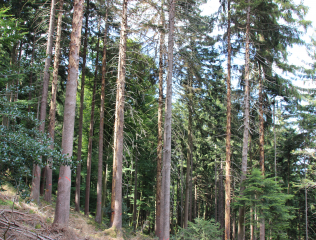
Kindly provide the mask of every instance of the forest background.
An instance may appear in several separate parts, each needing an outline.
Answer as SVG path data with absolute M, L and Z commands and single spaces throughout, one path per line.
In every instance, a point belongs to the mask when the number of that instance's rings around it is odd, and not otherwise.
M 0 1 L 0 33 L 1 147 L 0 184 L 11 182 L 22 196 L 38 202 L 41 195 L 48 202 L 57 201 L 55 224 L 67 224 L 69 204 L 77 211 L 84 210 L 85 216 L 91 214 L 97 222 L 112 226 L 139 229 L 146 225 L 145 233 L 154 233 L 162 239 L 159 228 L 181 238 L 193 239 L 195 227 L 208 226 L 205 234 L 214 234 L 221 239 L 316 239 L 315 206 L 316 202 L 315 165 L 315 38 L 315 31 L 306 17 L 307 8 L 297 2 L 273 0 L 207 2 L 201 1 L 109 1 L 10 1 Z M 162 153 L 168 152 L 163 139 L 164 106 L 168 114 L 168 90 L 172 89 L 172 122 L 170 134 L 170 183 L 165 185 L 161 179 L 166 179 L 167 160 Z M 301 55 L 306 48 L 307 56 L 298 60 L 289 55 L 293 49 Z M 167 214 L 159 209 L 159 203 L 168 200 Z M 122 174 L 117 174 L 117 159 L 121 156 Z M 74 87 L 71 94 L 66 91 L 71 82 Z M 172 31 L 170 19 L 174 20 L 175 27 Z M 171 17 L 173 3 L 175 8 L 175 16 Z M 73 117 L 71 128 L 65 127 Z M 159 225 L 162 218 L 168 226 Z M 172 79 L 172 87 L 165 82 Z M 119 128 L 125 131 L 117 135 Z M 66 134 L 68 128 L 74 133 Z

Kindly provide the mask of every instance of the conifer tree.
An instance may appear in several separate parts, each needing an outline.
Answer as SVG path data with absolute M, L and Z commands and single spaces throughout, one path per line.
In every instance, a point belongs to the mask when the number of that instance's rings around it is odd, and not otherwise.
M 47 39 L 47 44 L 45 66 L 44 70 L 43 83 L 41 103 L 40 112 L 40 118 L 41 124 L 39 128 L 40 131 L 44 133 L 45 131 L 46 110 L 47 106 L 48 89 L 49 81 L 49 77 L 50 75 L 49 70 L 51 63 L 52 54 L 53 38 L 54 32 L 55 12 L 55 8 L 56 0 L 52 0 L 51 5 L 49 25 L 49 27 Z M 34 200 L 38 203 L 39 203 L 40 190 L 40 183 L 41 169 L 39 165 L 34 165 L 33 169 L 32 190 L 31 195 Z
M 165 35 L 164 31 L 165 26 L 164 5 L 164 0 L 161 3 L 160 27 L 159 58 L 159 94 L 158 105 L 159 103 L 158 110 L 158 130 L 157 153 L 157 172 L 156 195 L 156 236 L 159 237 L 161 233 L 161 219 L 160 221 L 161 215 L 161 194 L 162 188 L 161 190 L 162 178 L 162 151 L 163 145 L 162 138 L 163 130 L 162 132 L 163 112 L 163 75 L 164 69 L 163 63 L 164 53 Z
M 89 0 L 87 0 L 87 6 L 85 14 L 85 32 L 84 37 L 83 56 L 82 67 L 81 80 L 80 101 L 79 120 L 78 141 L 77 161 L 81 161 L 82 151 L 82 141 L 83 119 L 83 110 L 85 82 L 86 64 L 87 47 L 88 39 L 89 17 Z M 75 202 L 75 211 L 79 212 L 80 210 L 80 196 L 81 174 L 81 163 L 79 162 L 76 169 L 76 181 Z
M 71 158 L 73 151 L 73 143 L 74 127 L 75 115 L 76 99 L 77 85 L 79 61 L 79 54 L 81 39 L 81 32 L 83 12 L 84 9 L 83 0 L 75 0 L 74 4 L 72 28 L 69 61 L 69 71 L 66 89 L 66 94 L 64 115 L 63 128 L 62 142 L 63 154 L 67 155 Z M 56 203 L 54 223 L 56 225 L 67 226 L 69 221 L 70 201 L 71 179 L 71 171 L 70 166 L 62 165 L 60 168 L 58 184 L 58 191 Z
M 245 70 L 244 103 L 244 122 L 243 124 L 244 128 L 243 137 L 242 160 L 242 167 L 241 182 L 240 180 L 241 186 L 241 195 L 245 187 L 242 184 L 246 178 L 247 170 L 248 148 L 249 125 L 249 72 L 250 52 L 249 54 L 250 48 L 250 0 L 248 0 L 247 4 L 246 31 L 246 37 L 245 42 L 246 46 L 245 52 L 246 50 L 245 57 Z M 244 222 L 245 208 L 240 206 L 239 210 L 238 233 L 238 240 L 244 240 Z
M 86 216 L 89 216 L 89 212 L 90 194 L 91 175 L 92 155 L 93 134 L 94 130 L 94 118 L 95 106 L 96 90 L 98 71 L 99 51 L 99 36 L 97 37 L 96 50 L 95 67 L 94 80 L 92 96 L 91 109 L 90 123 L 89 130 L 88 154 L 87 161 L 87 169 L 86 182 L 85 203 L 85 211 L 84 211 Z M 98 23 L 98 34 L 100 31 L 100 19 L 99 18 Z
M 126 72 L 125 68 L 126 62 L 127 31 L 127 6 L 128 0 L 123 0 L 123 7 L 121 24 L 121 28 L 119 50 L 119 59 L 118 68 L 117 87 L 116 100 L 115 115 L 114 138 L 113 169 L 112 192 L 112 196 L 111 207 L 112 211 L 111 216 L 112 227 L 116 229 L 120 230 L 122 226 L 122 168 L 123 148 L 123 144 L 124 130 L 123 132 L 124 124 L 124 112 L 125 90 L 125 76 Z
M 170 229 L 170 180 L 171 158 L 171 135 L 172 101 L 172 88 L 173 66 L 173 54 L 174 38 L 175 4 L 176 0 L 170 0 L 169 7 L 169 25 L 168 48 L 168 66 L 167 85 L 167 89 L 165 111 L 164 139 L 163 158 L 163 169 L 162 174 L 163 178 L 162 183 L 162 192 L 163 190 L 161 205 L 162 205 L 161 216 L 161 230 L 162 234 L 158 239 L 169 239 Z
M 104 138 L 103 140 L 104 133 L 103 135 L 104 129 L 104 120 L 105 88 L 107 84 L 106 83 L 106 67 L 107 61 L 106 57 L 107 49 L 108 22 L 108 18 L 109 0 L 107 0 L 106 10 L 104 19 L 105 23 L 104 35 L 103 46 L 102 67 L 101 89 L 101 96 L 100 111 L 99 144 L 98 166 L 98 172 L 97 193 L 97 205 L 95 221 L 99 223 L 101 223 L 102 219 L 102 213 L 101 215 L 102 207 L 102 183 L 103 161 L 103 146 Z
M 54 142 L 55 130 L 55 115 L 57 103 L 56 101 L 57 95 L 58 73 L 59 61 L 60 53 L 61 31 L 63 12 L 63 5 L 64 1 L 60 0 L 59 3 L 59 10 L 57 24 L 57 31 L 55 47 L 54 66 L 53 74 L 52 91 L 52 95 L 51 99 L 49 116 L 50 120 L 49 127 L 49 132 L 52 142 Z M 52 189 L 52 162 L 51 164 L 52 159 L 49 159 L 46 168 L 46 189 L 44 198 L 47 202 L 51 203 Z M 53 143 L 50 148 L 53 149 Z
M 231 34 L 230 23 L 231 19 L 230 6 L 230 0 L 228 0 L 227 5 L 228 18 L 227 35 L 227 45 L 228 49 L 227 64 L 227 110 L 226 141 L 226 170 L 225 193 L 225 240 L 230 239 L 230 221 L 231 215 L 230 217 L 231 189 Z

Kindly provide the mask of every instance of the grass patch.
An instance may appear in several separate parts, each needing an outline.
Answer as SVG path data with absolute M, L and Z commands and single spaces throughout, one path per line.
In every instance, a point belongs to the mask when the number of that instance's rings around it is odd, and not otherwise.
M 1 200 L 0 198 L 0 205 L 5 205 L 10 207 L 11 209 L 13 206 L 13 202 L 10 200 Z M 18 209 L 17 206 L 14 206 L 14 209 Z
M 103 231 L 103 233 L 113 238 L 116 238 L 117 236 L 117 229 L 114 227 L 107 229 Z
M 1 199 L 0 200 L 0 205 L 8 205 L 8 202 Z

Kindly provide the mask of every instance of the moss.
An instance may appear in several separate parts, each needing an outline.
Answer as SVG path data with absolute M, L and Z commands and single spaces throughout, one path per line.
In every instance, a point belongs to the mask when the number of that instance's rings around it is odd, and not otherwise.
M 40 225 L 39 223 L 35 225 L 35 229 L 40 229 L 41 227 L 41 223 Z
M 4 201 L 0 199 L 0 205 L 8 205 L 7 201 Z
M 13 205 L 13 201 L 9 200 L 6 200 L 7 204 L 5 204 L 10 206 L 10 207 L 11 209 Z
M 113 238 L 116 238 L 117 236 L 117 229 L 114 227 L 107 229 L 103 231 L 103 233 Z

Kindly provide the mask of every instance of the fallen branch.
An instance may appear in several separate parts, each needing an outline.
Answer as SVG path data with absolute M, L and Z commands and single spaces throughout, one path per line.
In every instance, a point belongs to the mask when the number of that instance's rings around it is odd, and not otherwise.
M 2 210 L 1 214 L 5 212 L 14 213 L 16 213 L 22 215 L 27 215 L 25 214 L 17 211 L 13 211 L 9 209 L 6 209 Z
M 0 224 L 5 225 L 3 226 L 7 227 L 7 231 L 10 230 L 16 231 L 30 238 L 34 239 L 49 240 L 53 240 L 52 238 L 40 235 L 41 234 L 34 233 L 25 229 L 20 227 L 20 226 L 13 222 L 7 222 L 3 220 L 0 219 Z M 18 227 L 13 227 L 16 226 Z

